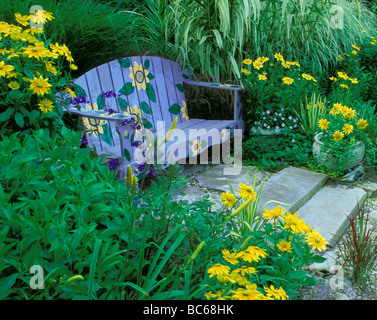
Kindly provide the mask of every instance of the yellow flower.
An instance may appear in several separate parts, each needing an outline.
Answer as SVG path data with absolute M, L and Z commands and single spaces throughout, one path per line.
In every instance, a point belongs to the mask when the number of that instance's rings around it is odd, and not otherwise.
M 343 72 L 338 72 L 337 74 L 339 78 L 341 78 L 345 80 L 349 80 L 347 79 L 349 78 L 347 74 Z
M 54 43 L 50 43 L 50 47 L 52 51 L 58 53 L 60 55 L 65 55 L 65 52 L 62 46 L 61 47 L 58 43 L 52 44 Z
M 224 260 L 233 265 L 237 264 L 238 263 L 240 262 L 236 259 L 236 254 L 234 253 L 231 254 L 228 250 L 224 249 L 223 251 L 222 249 L 222 252 Z
M 227 192 L 223 193 L 222 194 L 222 202 L 223 202 L 225 206 L 230 207 L 234 206 L 235 202 L 236 204 L 236 200 L 235 196 L 231 193 Z
M 251 59 L 247 59 L 243 60 L 243 63 L 247 65 L 249 65 L 253 62 L 252 61 Z
M 52 101 L 48 99 L 45 99 L 41 101 L 38 105 L 39 105 L 39 109 L 44 113 L 50 112 L 53 109 L 54 105 L 53 107 L 53 103 Z
M 23 26 L 28 26 L 30 18 L 32 17 L 28 16 L 23 16 L 19 13 L 15 13 L 15 16 L 17 23 L 21 24 Z
M 130 72 L 129 78 L 133 80 L 132 85 L 135 86 L 135 84 L 140 92 L 141 88 L 146 89 L 146 83 L 150 82 L 149 78 L 146 76 L 150 73 L 147 69 L 143 69 L 143 65 L 142 64 L 138 65 L 137 62 L 134 62 L 134 66 L 129 68 Z
M 76 96 L 75 92 L 71 89 L 70 88 L 66 88 L 65 92 L 66 92 L 71 95 L 72 99 L 74 97 L 76 97 Z
M 348 89 L 348 86 L 345 84 L 341 84 L 340 86 L 344 88 Z
M 357 55 L 357 51 L 355 49 L 354 51 L 353 49 L 352 54 Z
M 284 60 L 283 56 L 279 53 L 275 53 L 274 55 L 275 59 L 277 59 L 279 61 L 284 61 Z
M 220 138 L 222 141 L 226 138 L 227 134 L 227 131 L 224 129 L 223 129 L 220 134 Z
M 211 278 L 214 276 L 222 276 L 229 275 L 230 271 L 230 267 L 218 263 L 208 269 L 207 272 L 210 276 L 208 277 Z
M 294 81 L 292 78 L 288 77 L 284 77 L 282 80 L 284 84 L 285 84 L 289 85 L 293 83 Z
M 13 90 L 15 90 L 19 89 L 20 86 L 18 82 L 16 81 L 11 81 L 8 85 L 9 88 Z
M 359 49 L 356 45 L 352 44 L 352 48 L 356 49 L 356 50 L 360 51 L 360 47 Z
M 43 79 L 42 76 L 39 76 L 39 78 L 33 77 L 33 79 L 31 82 L 29 89 L 33 91 L 33 94 L 41 95 L 42 96 L 45 94 L 49 93 L 51 85 L 51 84 L 48 83 L 49 78 Z
M 210 300 L 212 298 L 217 298 L 217 295 L 213 293 L 211 292 L 213 291 L 210 291 L 204 294 L 204 296 L 208 299 L 206 300 Z
M 263 294 L 257 290 L 257 285 L 255 284 L 249 284 L 245 286 L 247 287 L 245 288 L 239 288 L 235 291 L 231 291 L 232 295 L 231 299 L 234 300 L 259 300 L 263 298 Z
M 3 62 L 5 61 L 0 61 L 0 77 L 4 77 L 10 73 L 10 72 L 14 70 L 14 67 L 11 65 L 7 65 Z
M 357 124 L 360 129 L 365 129 L 368 125 L 367 120 L 366 120 L 362 118 L 358 120 L 356 124 Z
M 31 16 L 31 20 L 35 23 L 37 24 L 41 23 L 45 23 L 46 21 L 54 19 L 52 13 L 42 10 L 37 10 L 35 14 Z
M 356 117 L 356 110 L 352 109 L 353 108 L 343 107 L 343 114 L 344 118 L 351 120 Z
M 268 219 L 275 219 L 281 215 L 285 212 L 285 210 L 284 208 L 280 208 L 278 205 L 272 210 L 266 208 L 264 214 L 263 212 L 263 217 L 266 217 Z
M 327 130 L 329 127 L 329 121 L 326 119 L 320 119 L 318 122 L 318 126 L 323 130 Z
M 371 43 L 370 41 L 371 45 L 375 45 L 375 42 L 372 41 Z
M 284 67 L 284 68 L 288 68 L 289 69 L 292 64 L 291 62 L 282 60 L 281 63 Z
M 257 271 L 256 270 L 254 267 L 250 267 L 242 266 L 238 268 L 232 271 L 234 272 L 231 273 L 238 274 L 242 274 L 240 275 L 245 276 L 247 274 L 253 274 Z
M 189 118 L 187 114 L 187 105 L 185 101 L 182 101 L 182 106 L 183 106 L 180 110 L 182 113 L 182 118 L 188 120 L 189 120 Z
M 313 77 L 310 75 L 303 73 L 302 76 L 304 79 L 310 80 L 316 82 L 318 81 Z
M 201 146 L 201 143 L 199 139 L 195 139 L 197 140 L 194 140 L 192 145 L 191 150 L 194 156 L 198 154 L 200 150 Z
M 357 78 L 351 78 L 349 79 L 353 84 L 357 84 L 358 82 Z
M 338 80 L 337 78 L 332 76 L 333 77 L 328 78 L 331 80 L 335 82 Z
M 361 31 L 364 33 L 366 33 L 366 31 L 364 30 Z
M 78 68 L 75 64 L 71 63 L 70 65 L 70 69 L 73 70 L 77 70 Z
M 244 73 L 245 75 L 249 75 L 252 73 L 250 71 L 244 68 L 242 68 L 241 71 L 241 73 Z
M 334 141 L 338 142 L 342 140 L 344 136 L 343 132 L 340 132 L 338 129 L 333 135 L 333 137 Z
M 348 135 L 352 133 L 353 131 L 353 125 L 351 125 L 347 123 L 343 126 L 343 128 L 342 129 L 345 134 Z
M 292 249 L 291 242 L 288 241 L 288 242 L 284 240 L 281 240 L 277 245 L 278 249 L 283 252 L 292 252 Z
M 240 189 L 237 191 L 239 192 L 241 197 L 249 199 L 251 197 L 252 197 L 254 202 L 256 199 L 256 194 L 253 188 L 244 184 L 240 183 L 239 185 Z
M 237 259 L 241 257 L 243 261 L 250 262 L 254 261 L 257 262 L 259 261 L 261 257 L 263 258 L 267 257 L 267 254 L 265 249 L 260 248 L 256 246 L 249 246 L 246 250 L 238 252 L 236 255 Z
M 266 294 L 268 297 L 272 297 L 275 299 L 288 300 L 288 297 L 286 293 L 282 287 L 281 287 L 278 289 L 276 288 L 272 285 L 269 286 L 271 287 L 265 286 L 264 287 L 265 292 L 266 290 Z
M 264 75 L 258 75 L 259 80 L 267 80 L 267 77 Z
M 255 60 L 253 63 L 253 66 L 254 68 L 259 70 L 260 69 L 263 67 L 263 63 L 259 60 Z
M 326 250 L 326 244 L 328 244 L 328 243 L 322 235 L 321 236 L 317 230 L 313 230 L 312 232 L 307 235 L 306 239 L 308 244 L 312 246 L 312 250 L 314 250 L 316 249 L 321 252 L 322 250 Z
M 44 61 L 46 68 L 47 71 L 52 73 L 52 74 L 56 75 L 58 72 L 55 66 L 53 66 L 53 62 L 51 61 Z
M 39 60 L 41 58 L 47 57 L 49 53 L 49 51 L 48 49 L 44 47 L 44 42 L 39 42 L 34 45 L 28 45 L 28 47 L 23 50 L 23 54 L 29 58 L 35 58 Z
M 290 229 L 293 234 L 300 232 L 304 233 L 307 229 L 307 227 L 305 223 L 302 219 L 299 219 L 296 211 L 293 215 L 289 212 L 286 212 L 288 213 L 284 216 L 283 217 L 284 222 L 286 223 L 283 228 L 284 229 Z

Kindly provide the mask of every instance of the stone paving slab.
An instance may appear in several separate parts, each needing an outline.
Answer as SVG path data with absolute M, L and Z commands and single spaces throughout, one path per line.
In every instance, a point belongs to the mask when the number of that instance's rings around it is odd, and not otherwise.
M 362 204 L 366 197 L 367 193 L 363 190 L 359 188 L 347 189 L 343 187 L 324 187 L 319 191 L 304 205 L 298 210 L 298 217 L 302 219 L 314 229 L 318 230 L 320 234 L 324 236 L 329 243 L 330 247 L 334 246 L 345 231 L 349 225 L 348 216 L 350 217 L 354 215 L 357 209 L 357 203 Z
M 280 205 L 288 211 L 295 212 L 311 198 L 326 182 L 328 178 L 326 174 L 314 172 L 296 167 L 287 167 L 274 175 L 264 183 L 258 205 L 258 212 L 263 212 L 263 206 L 269 201 L 278 201 L 288 204 L 286 205 Z M 278 203 L 274 202 L 270 202 L 264 208 L 273 209 Z M 260 189 L 256 187 L 257 191 Z
M 240 173 L 237 175 L 224 175 L 224 168 L 229 168 L 233 166 L 219 164 L 221 165 L 210 166 L 205 172 L 198 174 L 195 178 L 199 183 L 200 187 L 220 192 L 230 192 L 229 180 L 236 194 L 239 187 L 239 183 L 249 184 L 250 180 L 252 185 L 257 168 L 254 166 L 243 166 Z M 266 173 L 259 171 L 257 173 L 256 184 L 259 184 L 262 180 Z

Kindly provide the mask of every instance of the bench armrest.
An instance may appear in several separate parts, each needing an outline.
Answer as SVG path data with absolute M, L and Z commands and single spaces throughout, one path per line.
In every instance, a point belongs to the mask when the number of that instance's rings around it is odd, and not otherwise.
M 133 118 L 136 116 L 131 115 L 118 113 L 114 113 L 111 115 L 107 114 L 106 111 L 102 110 L 98 111 L 94 110 L 82 109 L 80 110 L 74 107 L 70 107 L 66 108 L 63 108 L 63 111 L 69 113 L 75 114 L 83 117 L 99 119 L 99 120 L 114 121 L 120 121 Z
M 185 80 L 184 83 L 189 85 L 206 87 L 210 88 L 214 88 L 227 90 L 240 91 L 244 90 L 244 88 L 242 86 L 230 84 L 213 83 L 207 82 L 198 81 L 190 80 Z

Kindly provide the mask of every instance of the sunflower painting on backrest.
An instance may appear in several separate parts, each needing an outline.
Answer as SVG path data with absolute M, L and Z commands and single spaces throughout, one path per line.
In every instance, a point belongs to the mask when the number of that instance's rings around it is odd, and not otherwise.
M 148 69 L 144 69 L 142 64 L 139 65 L 138 63 L 134 61 L 133 67 L 129 67 L 130 73 L 129 77 L 132 81 L 132 84 L 135 88 L 135 84 L 140 92 L 142 87 L 145 91 L 146 89 L 146 84 L 149 83 L 150 79 L 148 77 L 149 71 Z

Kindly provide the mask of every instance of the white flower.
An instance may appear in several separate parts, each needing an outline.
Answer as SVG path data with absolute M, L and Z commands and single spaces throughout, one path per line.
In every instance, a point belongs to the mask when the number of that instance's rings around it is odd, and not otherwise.
M 293 144 L 295 141 L 295 139 L 292 139 Z
M 285 123 L 282 123 L 282 127 L 285 127 Z

